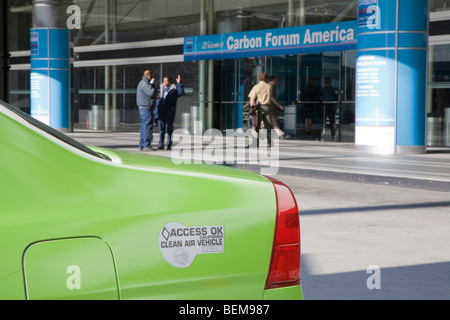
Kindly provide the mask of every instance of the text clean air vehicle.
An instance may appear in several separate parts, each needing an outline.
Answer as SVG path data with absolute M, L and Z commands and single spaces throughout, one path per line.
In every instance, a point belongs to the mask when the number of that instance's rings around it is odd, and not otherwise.
M 0 299 L 303 299 L 300 281 L 300 239 L 298 207 L 292 192 L 281 182 L 252 173 L 222 166 L 185 164 L 176 166 L 169 158 L 86 147 L 4 103 L 0 103 Z

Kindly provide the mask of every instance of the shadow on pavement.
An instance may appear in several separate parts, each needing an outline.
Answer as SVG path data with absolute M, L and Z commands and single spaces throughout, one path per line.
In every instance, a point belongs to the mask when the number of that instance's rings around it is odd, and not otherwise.
M 305 300 L 446 300 L 450 299 L 450 262 L 442 262 L 430 264 L 416 265 L 384 268 L 380 265 L 380 289 L 368 289 L 366 282 L 372 274 L 365 270 L 332 274 L 314 274 L 314 266 L 310 259 L 309 255 L 302 255 L 301 280 Z

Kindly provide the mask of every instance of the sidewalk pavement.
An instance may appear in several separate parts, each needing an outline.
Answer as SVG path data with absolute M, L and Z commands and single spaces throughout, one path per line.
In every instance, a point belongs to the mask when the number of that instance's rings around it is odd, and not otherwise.
M 354 143 L 321 141 L 289 140 L 279 140 L 279 150 L 277 166 L 278 166 L 277 174 L 313 178 L 380 184 L 412 188 L 416 188 L 446 192 L 450 192 L 450 148 L 428 148 L 427 154 L 413 155 L 378 155 L 356 152 Z M 111 132 L 83 130 L 79 129 L 67 135 L 88 146 L 100 147 L 124 150 L 134 152 L 140 152 L 138 148 L 139 132 Z M 261 168 L 266 167 L 264 161 L 252 163 L 248 161 L 233 162 L 226 165 L 261 173 Z M 152 152 L 148 154 L 171 157 L 179 140 L 175 134 L 173 151 L 161 150 Z M 192 140 L 203 142 L 203 148 L 211 142 L 202 140 L 202 136 L 197 136 Z M 156 147 L 160 136 L 155 132 L 152 146 Z M 268 155 L 273 159 L 277 154 Z M 228 142 L 230 138 L 226 138 Z

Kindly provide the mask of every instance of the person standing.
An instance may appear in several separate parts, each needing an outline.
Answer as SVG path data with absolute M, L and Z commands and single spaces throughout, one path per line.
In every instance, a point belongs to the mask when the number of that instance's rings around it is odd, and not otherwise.
M 323 102 L 329 102 L 324 104 L 324 109 L 325 113 L 323 121 L 325 122 L 327 116 L 329 120 L 331 132 L 332 140 L 335 140 L 336 130 L 337 130 L 336 125 L 336 119 L 337 103 L 336 105 L 337 98 L 337 94 L 335 89 L 331 85 L 332 80 L 331 77 L 325 77 L 325 85 L 321 91 L 321 98 Z
M 314 106 L 311 102 L 316 99 L 316 95 L 313 89 L 312 83 L 308 82 L 305 89 L 302 93 L 302 99 L 303 101 L 307 101 L 303 108 L 301 110 L 302 117 L 304 118 L 305 124 L 306 133 L 307 135 L 311 135 L 312 127 L 312 120 L 313 116 Z
M 269 79 L 269 83 L 272 87 L 273 91 L 272 90 L 271 103 L 270 111 L 271 117 L 271 124 L 273 128 L 280 138 L 281 139 L 288 139 L 291 137 L 289 134 L 285 134 L 283 130 L 281 130 L 279 124 L 277 114 L 277 108 L 282 111 L 284 111 L 284 107 L 279 103 L 276 97 L 276 89 L 275 89 L 277 82 L 277 80 L 275 76 L 270 76 Z
M 271 131 L 272 127 L 271 122 L 271 115 L 270 111 L 271 105 L 271 100 L 273 92 L 272 86 L 266 82 L 268 77 L 266 73 L 262 72 L 259 76 L 259 83 L 254 86 L 253 87 L 249 94 L 250 101 L 250 105 L 253 106 L 258 102 L 257 113 L 258 117 L 257 124 L 259 128 L 262 121 L 267 132 L 268 146 L 271 146 Z M 259 140 L 259 129 L 257 136 Z
M 158 122 L 160 137 L 159 143 L 158 150 L 164 150 L 164 145 L 165 135 L 167 131 L 168 136 L 167 143 L 167 150 L 171 150 L 172 144 L 173 124 L 175 119 L 177 102 L 179 97 L 185 95 L 184 86 L 181 81 L 181 77 L 179 74 L 176 80 L 176 84 L 172 83 L 171 77 L 165 76 L 163 82 L 160 87 L 160 98 L 158 104 Z
M 146 151 L 155 150 L 151 145 L 153 138 L 153 133 L 154 111 L 156 104 L 156 96 L 157 92 L 154 83 L 154 79 L 150 70 L 146 70 L 142 78 L 137 87 L 137 94 L 136 101 L 139 108 L 140 117 L 141 121 L 140 128 L 140 138 L 139 147 L 140 151 Z

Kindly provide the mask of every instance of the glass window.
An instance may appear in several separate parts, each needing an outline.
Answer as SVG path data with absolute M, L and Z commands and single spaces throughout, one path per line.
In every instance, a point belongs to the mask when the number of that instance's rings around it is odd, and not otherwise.
M 430 81 L 431 82 L 429 88 L 432 92 L 432 96 L 428 108 L 429 113 L 438 116 L 444 116 L 445 110 L 446 108 L 450 108 L 450 44 L 440 45 L 430 46 L 429 54 L 431 60 L 429 65 Z
M 75 46 L 82 46 L 98 44 L 129 42 L 182 37 L 200 34 L 200 6 L 201 0 L 98 0 L 73 0 L 74 4 L 80 7 L 81 18 L 81 29 L 74 29 Z M 287 0 L 214 0 L 215 26 L 214 33 L 220 33 L 266 29 L 308 24 L 314 24 L 350 20 L 357 20 L 357 0 L 332 1 L 324 0 L 293 1 L 293 6 L 291 12 Z M 9 31 L 10 51 L 16 51 L 29 50 L 29 31 L 32 26 L 32 0 L 10 0 Z M 447 1 L 434 1 L 434 8 L 445 8 Z M 206 10 L 209 10 L 209 1 L 206 1 Z
M 21 51 L 30 49 L 29 33 L 32 26 L 32 0 L 10 0 L 10 8 L 8 26 L 8 35 L 9 51 Z
M 105 0 L 95 1 L 75 0 L 74 4 L 79 6 L 81 11 L 81 29 L 75 32 L 75 46 L 79 46 L 123 42 L 129 42 L 182 37 L 192 35 L 197 35 L 199 32 L 199 16 L 200 0 L 185 0 L 181 1 L 171 0 L 143 0 L 139 1 L 131 0 Z
M 184 86 L 186 94 L 178 100 L 176 116 L 174 125 L 178 126 L 181 122 L 181 113 L 189 112 L 193 102 L 194 91 L 198 95 L 197 90 L 198 66 L 192 63 L 164 63 L 166 64 L 135 65 L 81 68 L 75 68 L 74 83 L 74 97 L 73 101 L 74 115 L 74 127 L 79 128 L 90 128 L 89 123 L 90 111 L 97 105 L 101 119 L 97 119 L 98 129 L 104 129 L 107 110 L 115 114 L 108 116 L 111 122 L 115 119 L 114 123 L 109 122 L 110 128 L 117 130 L 134 129 L 140 122 L 138 107 L 136 105 L 136 89 L 139 82 L 142 78 L 145 70 L 151 70 L 158 89 L 165 75 L 170 76 L 174 81 L 179 73 Z
M 201 0 L 143 0 L 139 1 L 131 0 L 103 0 L 97 1 L 75 0 L 74 4 L 79 6 L 81 10 L 81 29 L 75 32 L 75 46 L 81 46 L 98 44 L 128 42 L 182 37 L 198 35 L 200 31 L 200 6 Z M 215 28 L 214 33 L 223 33 L 266 29 L 308 24 L 315 24 L 351 20 L 357 20 L 357 0 L 335 1 L 323 0 L 293 1 L 293 9 L 289 10 L 288 0 L 214 0 Z M 209 10 L 209 1 L 206 1 L 206 11 Z
M 10 89 L 9 96 L 9 102 L 16 107 L 27 113 L 30 113 L 30 71 L 26 70 L 18 70 L 8 72 L 9 80 L 9 85 Z
M 450 10 L 450 0 L 430 0 L 429 2 L 430 12 L 433 12 Z
M 427 114 L 427 146 L 450 146 L 450 44 L 442 44 L 440 45 L 433 45 L 429 47 L 429 76 Z
M 357 19 L 357 0 L 337 1 L 318 0 L 302 1 L 293 1 L 292 11 L 289 11 L 289 1 L 283 0 L 274 1 L 260 0 L 247 1 L 237 0 L 221 0 L 215 2 L 215 8 L 217 12 L 217 19 L 218 33 L 258 30 L 293 26 L 325 23 Z

